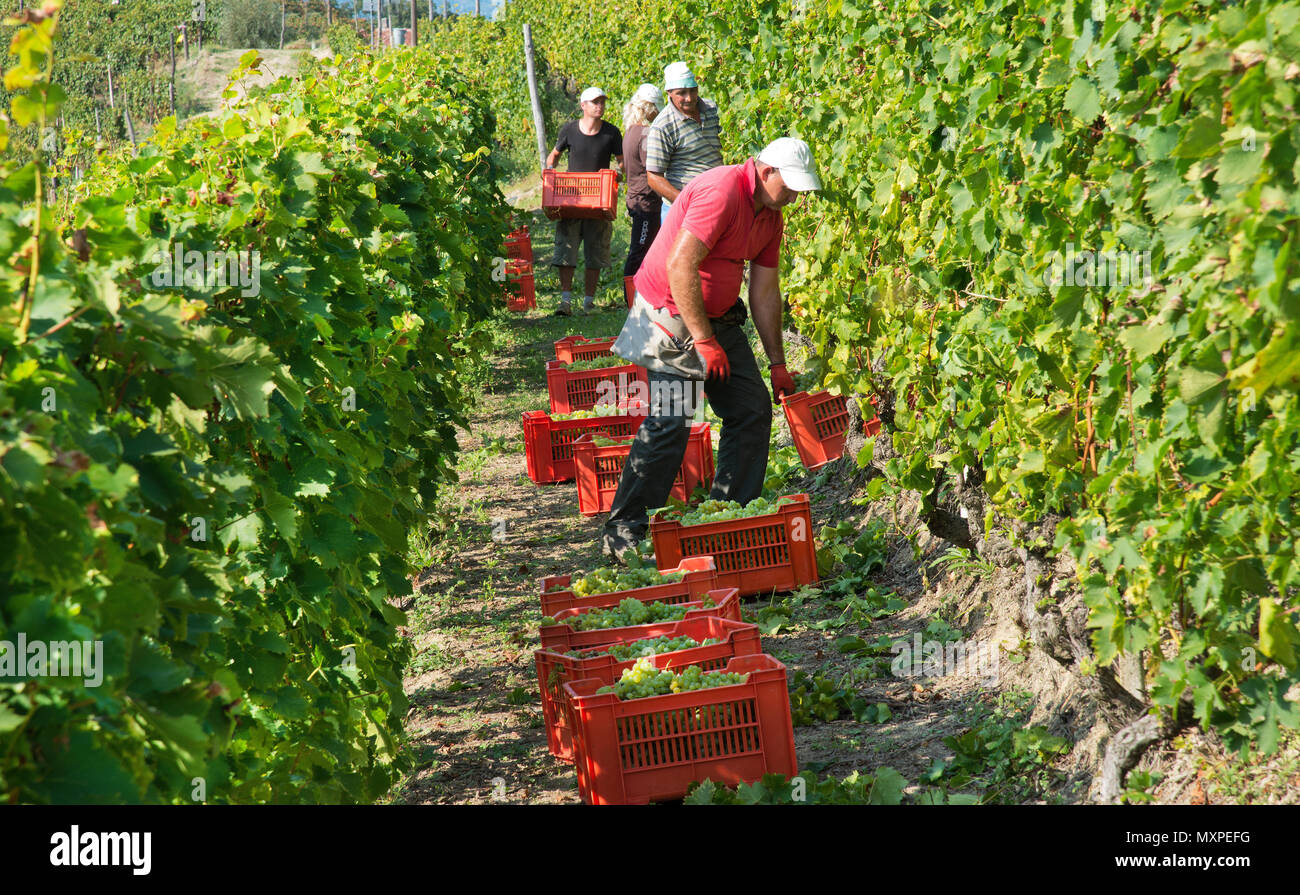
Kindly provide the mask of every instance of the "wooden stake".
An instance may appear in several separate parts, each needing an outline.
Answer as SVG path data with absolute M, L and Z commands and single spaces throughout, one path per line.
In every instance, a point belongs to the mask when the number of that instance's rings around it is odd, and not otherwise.
M 170 67 L 169 98 L 170 106 L 172 116 L 176 116 L 175 87 L 176 64 L 175 51 L 175 37 L 173 36 L 169 43 Z
M 1131 427 L 1133 455 L 1131 468 L 1136 472 L 1136 461 L 1139 450 L 1138 441 L 1138 435 L 1134 413 L 1131 360 L 1126 362 L 1127 401 Z
M 124 96 L 124 105 L 123 112 L 125 125 L 127 129 L 129 139 L 132 145 L 134 155 L 136 140 L 134 132 L 133 124 L 129 109 L 129 103 Z
M 529 24 L 523 24 L 523 30 L 526 70 L 531 102 L 539 156 L 539 169 L 544 170 L 546 162 L 546 143 L 545 126 L 536 81 L 533 43 Z

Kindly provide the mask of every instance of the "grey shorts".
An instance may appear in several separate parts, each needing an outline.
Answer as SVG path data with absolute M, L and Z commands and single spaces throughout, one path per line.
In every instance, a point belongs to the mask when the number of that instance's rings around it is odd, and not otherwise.
M 610 246 L 613 227 L 613 222 L 597 219 L 565 219 L 556 221 L 555 251 L 552 266 L 563 267 L 576 267 L 579 242 L 583 245 L 584 266 L 589 269 L 602 269 L 610 266 Z

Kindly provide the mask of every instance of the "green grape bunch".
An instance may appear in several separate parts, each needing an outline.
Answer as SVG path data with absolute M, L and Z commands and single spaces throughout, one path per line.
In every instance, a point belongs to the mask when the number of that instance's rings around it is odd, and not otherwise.
M 706 638 L 703 642 L 699 642 L 688 636 L 683 636 L 674 638 L 664 636 L 633 641 L 622 644 L 615 644 L 605 648 L 585 651 L 576 649 L 567 655 L 584 658 L 608 654 L 622 662 L 660 654 L 705 646 L 718 644 L 723 642 L 716 638 Z
M 565 365 L 567 372 L 578 372 L 617 366 L 627 366 L 628 362 L 622 358 L 614 355 L 605 355 L 585 360 L 575 361 Z
M 647 603 L 631 598 L 626 598 L 616 607 L 605 609 L 592 609 L 567 619 L 566 623 L 575 630 L 582 631 L 624 627 L 667 621 L 678 621 L 684 619 L 687 611 L 693 607 L 686 604 L 674 605 L 660 602 Z M 706 608 L 714 608 L 716 604 L 707 595 L 702 604 Z M 542 620 L 543 626 L 556 624 L 555 618 L 547 617 Z
M 704 501 L 697 507 L 683 514 L 679 521 L 684 526 L 696 525 L 765 515 L 775 512 L 783 505 L 794 502 L 793 498 L 786 496 L 774 501 L 761 497 L 756 498 L 743 506 L 735 501 L 713 499 Z
M 567 585 L 555 584 L 548 588 L 547 592 L 570 590 L 579 598 L 680 582 L 685 576 L 684 572 L 660 572 L 653 568 L 630 569 L 607 567 L 601 567 Z
M 637 659 L 634 665 L 623 672 L 620 680 L 613 685 L 600 688 L 596 693 L 613 693 L 621 700 L 627 700 L 741 684 L 747 682 L 748 674 L 721 672 L 705 672 L 697 665 L 690 666 L 678 673 L 667 669 L 658 669 L 649 656 Z
M 556 413 L 550 414 L 550 419 L 554 422 L 587 419 L 609 416 L 622 416 L 627 415 L 627 411 L 612 404 L 599 404 L 589 409 L 572 411 L 565 413 Z

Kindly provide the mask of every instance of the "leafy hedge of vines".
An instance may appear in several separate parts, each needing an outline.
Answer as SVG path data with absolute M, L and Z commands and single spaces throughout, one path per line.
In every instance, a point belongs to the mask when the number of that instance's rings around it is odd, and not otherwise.
M 493 119 L 464 79 L 431 54 L 405 51 L 352 57 L 333 75 L 299 82 L 286 79 L 179 129 L 166 119 L 137 155 L 105 156 L 62 219 L 41 203 L 48 179 L 43 161 L 0 170 L 0 346 L 0 639 L 102 640 L 107 674 L 101 687 L 71 676 L 0 680 L 0 789 L 10 801 L 317 802 L 370 801 L 385 793 L 404 767 L 402 670 L 410 652 L 393 599 L 410 592 L 406 536 L 424 520 L 439 483 L 451 480 L 456 428 L 468 401 L 458 372 L 487 338 L 479 326 L 500 290 L 490 277 L 507 216 L 490 159 Z M 158 252 L 259 252 L 260 290 L 214 283 L 157 285 Z M 11 80 L 29 99 L 49 93 L 44 73 L 54 17 L 20 28 Z M 52 96 L 27 126 L 57 112 Z M 235 77 L 258 63 L 250 52 Z

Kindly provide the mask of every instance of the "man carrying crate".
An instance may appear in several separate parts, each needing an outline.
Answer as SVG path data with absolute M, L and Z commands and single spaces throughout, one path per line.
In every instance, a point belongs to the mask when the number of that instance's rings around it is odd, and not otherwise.
M 723 422 L 711 498 L 746 503 L 760 495 L 766 472 L 773 404 L 742 326 L 748 313 L 740 297 L 745 261 L 750 262 L 749 305 L 769 363 L 773 395 L 796 392 L 792 375 L 786 369 L 782 338 L 782 299 L 779 286 L 779 261 L 783 227 L 782 208 L 820 185 L 809 146 L 801 140 L 780 137 L 742 165 L 716 167 L 695 178 L 681 191 L 636 277 L 636 297 L 627 322 L 612 348 L 614 354 L 648 368 L 651 410 L 633 441 L 603 534 L 603 552 L 619 560 L 647 534 L 649 509 L 665 505 L 684 455 L 701 380 L 705 394 Z
M 616 126 L 602 120 L 606 102 L 605 92 L 600 87 L 589 87 L 580 96 L 582 118 L 568 122 L 560 129 L 556 144 L 547 159 L 546 168 L 553 168 L 562 154 L 569 151 L 569 172 L 593 172 L 610 167 L 610 157 L 617 158 L 620 174 L 623 162 L 622 135 Z M 610 264 L 610 243 L 613 226 L 611 221 L 595 219 L 561 219 L 556 222 L 555 251 L 552 265 L 558 268 L 562 292 L 560 307 L 554 312 L 556 316 L 571 316 L 571 289 L 579 242 L 583 244 L 584 276 L 584 311 L 592 311 L 600 270 Z

